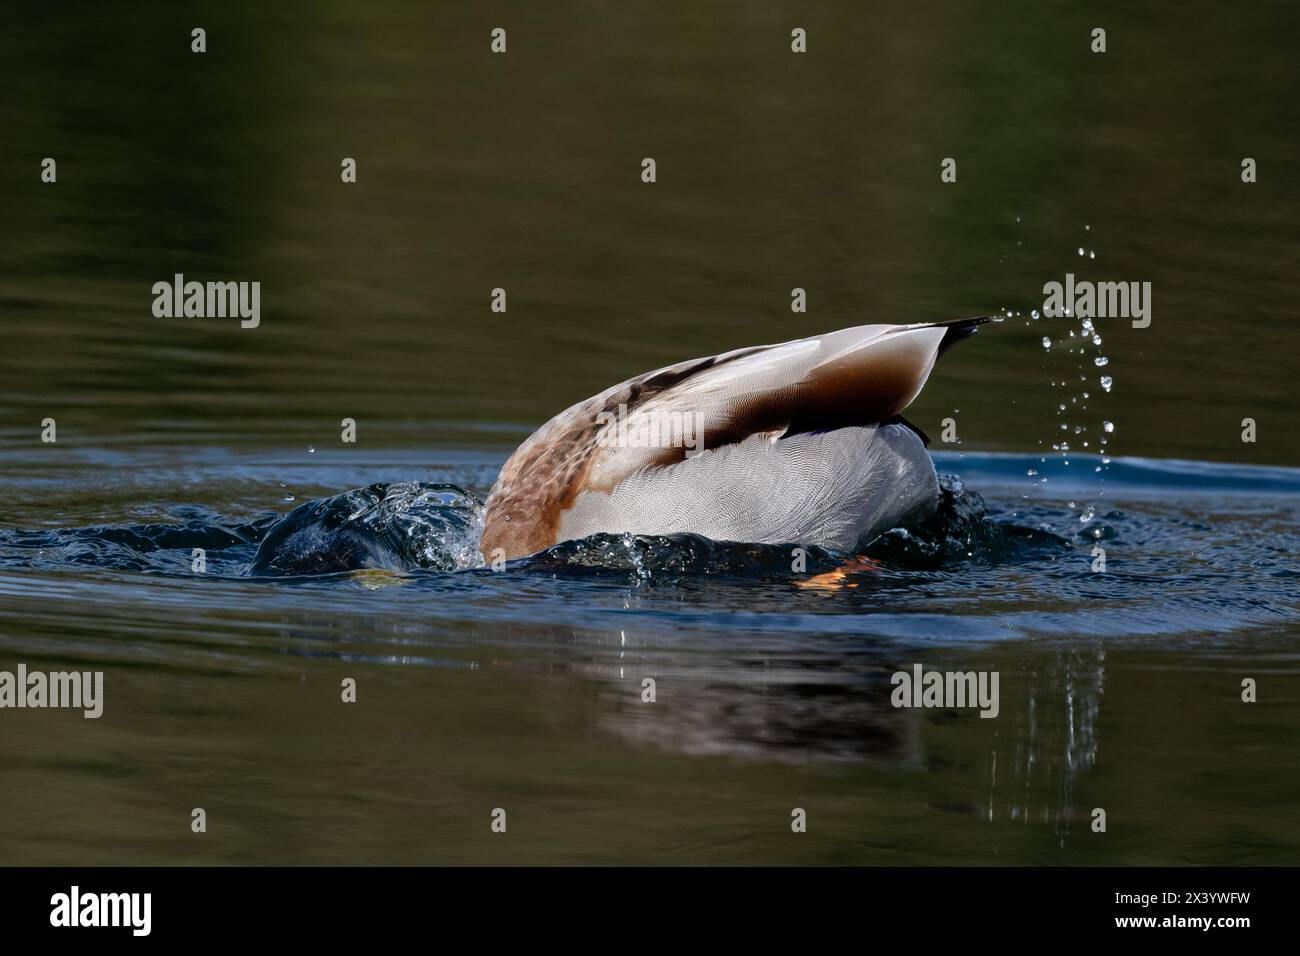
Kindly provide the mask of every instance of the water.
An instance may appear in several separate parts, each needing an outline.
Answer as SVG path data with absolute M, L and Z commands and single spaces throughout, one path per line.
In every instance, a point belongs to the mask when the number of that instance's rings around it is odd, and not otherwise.
M 1095 519 L 1084 524 L 1060 496 L 1097 496 L 1102 482 L 1085 461 L 1046 463 L 1046 485 L 1025 476 L 1026 456 L 940 453 L 946 496 L 940 516 L 908 533 L 890 533 L 866 550 L 877 564 L 841 572 L 846 557 L 812 550 L 805 571 L 792 573 L 789 550 L 684 539 L 592 538 L 490 570 L 474 554 L 475 508 L 502 456 L 483 452 L 363 455 L 339 451 L 283 456 L 136 449 L 129 464 L 98 450 L 34 470 L 5 455 L 5 500 L 27 499 L 15 522 L 28 530 L 0 534 L 0 622 L 9 659 L 106 671 L 106 717 L 10 711 L 9 859 L 254 861 L 266 852 L 297 861 L 714 860 L 1146 862 L 1270 861 L 1295 850 L 1288 785 L 1278 786 L 1294 730 L 1294 640 L 1300 608 L 1295 502 L 1300 470 L 1145 460 L 1112 461 Z M 1000 671 L 1000 718 L 891 709 L 889 675 L 912 665 Z M 377 473 L 402 486 L 291 506 L 275 501 L 281 479 L 300 490 L 355 487 Z M 494 806 L 517 808 L 521 845 L 503 853 L 481 836 Z M 1278 818 L 1224 812 L 1243 785 L 1278 797 Z M 202 805 L 233 837 L 195 845 L 186 835 L 189 808 Z M 824 833 L 794 848 L 780 840 L 792 806 L 808 808 Z M 1103 846 L 1087 825 L 1094 805 L 1126 820 Z M 1259 680 L 1264 703 L 1238 700 L 1240 677 Z M 342 678 L 358 681 L 358 704 L 339 702 Z M 1170 817 L 1170 802 L 1197 820 L 1193 835 Z M 48 521 L 48 503 L 78 501 L 56 522 Z M 206 573 L 192 572 L 192 548 L 206 549 Z M 1106 547 L 1106 573 L 1092 572 L 1096 543 Z M 656 680 L 656 702 L 640 702 L 644 677 Z M 312 567 L 313 554 L 357 568 Z M 350 528 L 344 543 L 312 530 Z
M 1300 101 L 1294 94 L 1295 5 L 1266 3 L 1244 18 L 1198 2 L 1171 18 L 1136 9 L 1106 11 L 1111 53 L 1086 52 L 1096 14 L 1065 3 L 1040 3 L 1001 23 L 970 3 L 925 9 L 900 0 L 863 15 L 849 4 L 805 4 L 810 54 L 787 54 L 791 14 L 743 5 L 498 5 L 490 22 L 470 8 L 197 9 L 161 20 L 145 8 L 30 12 L 5 30 L 0 252 L 0 667 L 103 669 L 106 712 L 0 711 L 0 863 L 1294 863 L 1300 850 L 1298 514 L 1300 434 L 1294 430 Z M 592 538 L 494 569 L 478 567 L 476 509 L 510 450 L 552 413 L 631 375 L 685 358 L 862 323 L 1006 314 L 946 357 L 908 415 L 932 435 L 947 494 L 941 515 L 851 556 L 812 551 L 798 573 L 787 550 L 679 539 Z M 890 707 L 891 674 L 914 665 L 1000 673 L 1000 717 Z M 262 324 L 152 317 L 151 284 L 175 275 L 262 282 Z M 1152 282 L 1152 326 L 1042 316 L 1044 282 L 1083 278 Z M 508 56 L 486 52 L 496 18 L 511 31 Z M 210 31 L 204 59 L 187 52 L 190 21 Z M 324 514 L 286 526 L 285 515 L 328 498 Z M 43 155 L 59 158 L 58 184 L 38 182 Z M 1240 157 L 1259 159 L 1259 183 L 1240 183 Z M 358 183 L 339 183 L 341 157 L 358 158 Z M 939 160 L 958 158 L 958 183 L 939 183 Z M 509 836 L 489 832 L 494 807 L 508 810 Z M 642 157 L 658 158 L 658 183 L 639 182 Z M 791 288 L 807 289 L 809 312 L 790 312 Z M 790 833 L 792 808 L 808 810 L 808 833 Z M 488 310 L 493 288 L 508 289 L 508 312 Z M 192 808 L 208 811 L 208 833 L 190 832 Z M 358 443 L 341 444 L 343 418 L 356 420 Z M 39 440 L 44 418 L 57 420 L 57 444 Z M 357 704 L 340 702 L 343 679 L 357 681 Z M 1258 704 L 1240 700 L 1246 677 L 1258 681 Z M 1091 832 L 1093 808 L 1107 810 L 1107 833 Z

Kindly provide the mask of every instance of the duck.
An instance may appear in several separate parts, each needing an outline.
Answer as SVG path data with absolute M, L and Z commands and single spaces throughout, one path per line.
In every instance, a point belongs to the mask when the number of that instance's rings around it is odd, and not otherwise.
M 925 519 L 939 506 L 938 480 L 925 433 L 901 415 L 923 388 L 938 359 L 994 317 L 983 316 L 935 322 L 863 325 L 771 345 L 749 347 L 681 362 L 633 377 L 558 413 L 529 436 L 505 462 L 485 502 L 480 550 L 486 561 L 510 560 L 596 534 L 660 536 L 690 534 L 722 542 L 820 547 L 849 554 L 885 531 Z

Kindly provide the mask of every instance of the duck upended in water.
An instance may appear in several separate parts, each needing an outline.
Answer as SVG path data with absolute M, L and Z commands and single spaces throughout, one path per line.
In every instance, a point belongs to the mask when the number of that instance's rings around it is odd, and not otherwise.
M 632 378 L 561 412 L 531 435 L 506 462 L 488 498 L 480 549 L 489 561 L 532 554 L 557 543 L 603 532 L 663 535 L 692 533 L 719 541 L 813 545 L 846 551 L 890 528 L 932 514 L 938 500 L 937 478 L 924 435 L 899 415 L 919 393 L 939 355 L 991 319 L 982 317 L 916 325 L 866 325 L 775 345 L 753 347 L 684 362 Z

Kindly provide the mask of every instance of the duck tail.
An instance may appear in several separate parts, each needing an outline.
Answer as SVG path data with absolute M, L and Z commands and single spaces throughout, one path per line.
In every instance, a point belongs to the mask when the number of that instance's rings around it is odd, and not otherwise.
M 980 326 L 992 322 L 999 322 L 1003 319 L 998 316 L 980 316 L 974 317 L 928 323 L 924 323 L 917 327 L 944 328 L 945 333 L 938 347 L 936 358 L 940 358 L 955 344 L 976 334 Z

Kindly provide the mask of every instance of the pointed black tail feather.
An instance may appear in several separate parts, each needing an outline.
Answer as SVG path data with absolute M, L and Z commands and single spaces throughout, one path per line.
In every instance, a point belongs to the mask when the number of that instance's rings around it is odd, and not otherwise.
M 934 327 L 946 327 L 944 336 L 940 343 L 937 354 L 940 358 L 955 344 L 977 333 L 979 326 L 987 323 L 1001 321 L 1001 317 L 991 316 L 981 316 L 977 317 L 934 323 Z

